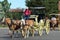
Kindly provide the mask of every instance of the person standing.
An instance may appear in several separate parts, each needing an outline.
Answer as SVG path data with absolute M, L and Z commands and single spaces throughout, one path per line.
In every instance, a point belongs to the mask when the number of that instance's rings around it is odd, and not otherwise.
M 53 30 L 55 30 L 55 29 L 57 22 L 56 18 L 54 17 L 52 17 L 51 20 L 51 22 Z

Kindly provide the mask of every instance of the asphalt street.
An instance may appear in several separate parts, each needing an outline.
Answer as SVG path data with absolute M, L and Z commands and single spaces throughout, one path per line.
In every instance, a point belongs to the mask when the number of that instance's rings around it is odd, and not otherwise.
M 8 35 L 8 32 L 9 30 L 5 28 L 6 29 L 0 28 L 0 40 L 60 40 L 60 31 L 50 31 L 50 32 L 47 36 L 47 33 L 46 35 L 44 31 L 42 36 L 39 36 L 37 32 L 35 32 L 35 36 L 33 37 L 31 36 L 25 39 L 23 38 L 22 37 L 19 31 L 19 33 L 15 33 L 13 36 L 15 37 L 11 38 L 10 35 Z

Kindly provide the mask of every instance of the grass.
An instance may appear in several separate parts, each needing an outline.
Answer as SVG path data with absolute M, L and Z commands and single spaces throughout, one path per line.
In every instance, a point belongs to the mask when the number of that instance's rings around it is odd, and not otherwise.
M 9 27 L 6 25 L 0 24 L 0 27 Z

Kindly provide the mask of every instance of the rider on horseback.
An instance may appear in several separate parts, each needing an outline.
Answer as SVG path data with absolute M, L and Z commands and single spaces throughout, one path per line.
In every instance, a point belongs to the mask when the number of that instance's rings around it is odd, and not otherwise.
M 27 8 L 27 10 L 26 8 L 24 12 L 23 16 L 24 14 L 24 19 L 27 20 L 28 20 L 30 15 L 31 15 L 31 11 Z

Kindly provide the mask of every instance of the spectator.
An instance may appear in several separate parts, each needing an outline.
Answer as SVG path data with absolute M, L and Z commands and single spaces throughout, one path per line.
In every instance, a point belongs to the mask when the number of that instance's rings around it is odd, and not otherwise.
M 51 20 L 53 23 L 54 24 L 56 24 L 56 18 L 54 17 L 52 17 Z
M 52 17 L 51 20 L 51 25 L 53 29 L 54 31 L 55 29 L 55 28 L 57 25 L 57 21 L 55 17 Z

